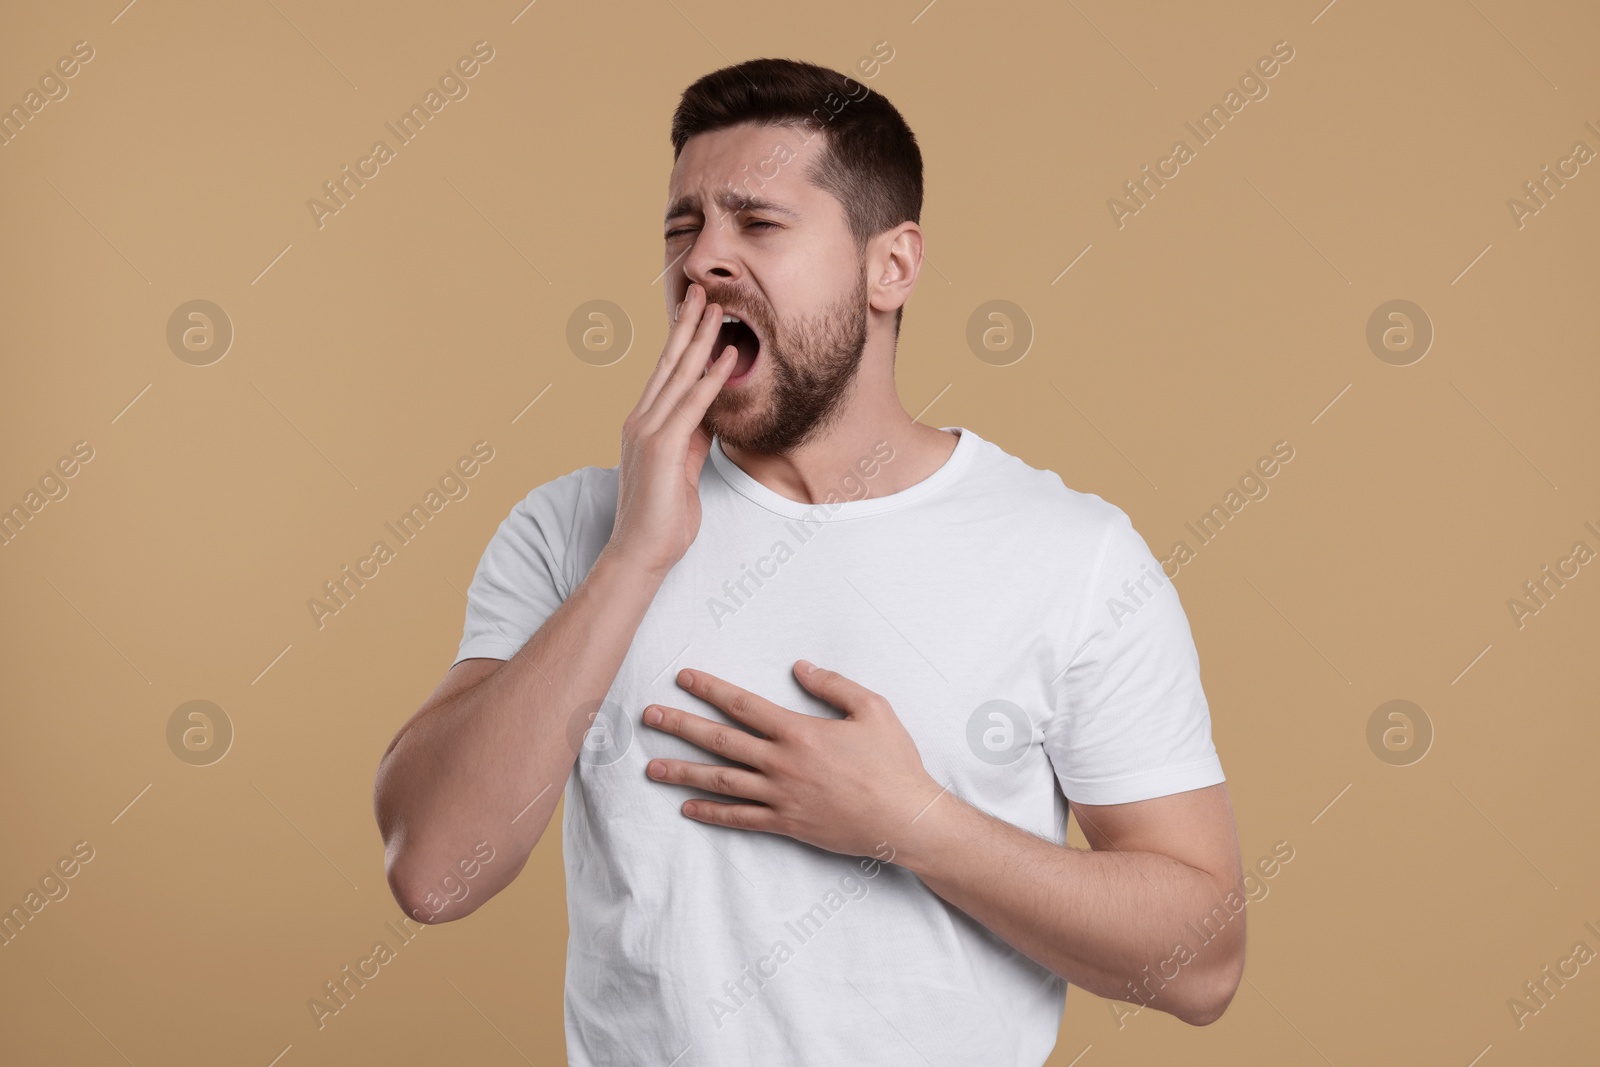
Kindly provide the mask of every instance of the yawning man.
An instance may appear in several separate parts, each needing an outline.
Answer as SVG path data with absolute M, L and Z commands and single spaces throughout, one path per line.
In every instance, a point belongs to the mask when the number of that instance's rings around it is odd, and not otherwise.
M 1238 840 L 1190 628 L 1175 589 L 1122 509 L 960 426 L 924 426 L 902 405 L 893 375 L 901 315 L 924 265 L 922 153 L 898 110 L 863 84 L 809 63 L 762 58 L 708 74 L 686 89 L 674 114 L 664 229 L 666 346 L 622 427 L 619 465 L 582 467 L 532 489 L 499 525 L 473 576 L 456 662 L 382 756 L 374 796 L 392 892 L 408 913 L 435 923 L 464 918 L 516 878 L 564 796 L 561 838 L 566 877 L 565 1039 L 571 1065 L 1041 1065 L 1057 1040 L 1068 984 L 1204 1025 L 1221 1016 L 1242 977 L 1245 937 Z M 1069 809 L 1091 847 L 1065 846 Z M 485 840 L 499 859 L 470 862 Z

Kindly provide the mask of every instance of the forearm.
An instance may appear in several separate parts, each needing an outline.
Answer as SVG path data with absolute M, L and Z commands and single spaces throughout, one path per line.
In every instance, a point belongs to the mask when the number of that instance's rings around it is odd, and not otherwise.
M 499 855 L 472 880 L 460 902 L 434 900 L 423 906 L 433 922 L 449 921 L 473 910 L 515 878 L 548 825 L 578 753 L 582 735 L 609 689 L 662 579 L 603 552 L 586 577 L 516 654 L 484 679 L 421 716 L 398 737 L 380 763 L 374 795 L 380 823 L 390 854 L 391 882 L 411 896 L 438 884 L 481 841 L 488 840 Z
M 1245 921 L 1241 895 L 1237 914 L 1224 904 L 1229 892 L 1206 872 L 1152 852 L 1082 850 L 1055 844 L 994 818 L 945 791 L 908 827 L 903 842 L 889 841 L 896 851 L 894 862 L 907 867 L 944 900 L 961 909 L 1025 955 L 1076 985 L 1103 997 L 1139 1002 L 1200 1026 L 1220 1014 L 1236 986 L 1243 957 Z

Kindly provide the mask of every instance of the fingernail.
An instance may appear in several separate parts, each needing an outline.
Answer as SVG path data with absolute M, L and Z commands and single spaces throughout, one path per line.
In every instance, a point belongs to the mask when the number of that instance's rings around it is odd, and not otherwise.
M 661 709 L 652 705 L 645 711 L 644 716 L 646 722 L 653 725 L 658 724 L 662 721 L 663 715 Z
M 808 674 L 814 670 L 815 666 L 810 661 L 801 659 L 803 660 L 798 661 L 798 665 L 801 671 Z
M 651 777 L 658 778 L 662 777 L 665 772 L 665 766 L 663 762 L 659 760 L 652 760 L 648 766 L 648 772 Z

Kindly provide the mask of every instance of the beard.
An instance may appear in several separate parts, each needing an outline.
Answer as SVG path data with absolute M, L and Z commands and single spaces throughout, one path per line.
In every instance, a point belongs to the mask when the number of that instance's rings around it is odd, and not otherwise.
M 743 308 L 764 339 L 758 360 L 769 366 L 753 369 L 751 381 L 738 391 L 722 390 L 710 403 L 699 425 L 708 434 L 720 438 L 725 445 L 761 454 L 787 455 L 823 431 L 839 416 L 854 384 L 867 339 L 868 293 L 865 261 L 856 286 L 816 315 L 791 322 L 778 322 L 767 306 L 735 289 L 707 288 L 707 301 Z M 753 375 L 766 374 L 767 380 L 759 389 Z

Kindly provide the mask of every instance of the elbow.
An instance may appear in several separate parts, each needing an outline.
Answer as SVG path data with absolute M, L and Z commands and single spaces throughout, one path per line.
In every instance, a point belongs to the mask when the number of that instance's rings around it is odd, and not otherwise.
M 1204 998 L 1189 1006 L 1181 1013 L 1174 1013 L 1182 1021 L 1193 1026 L 1208 1026 L 1222 1017 L 1235 995 L 1243 976 L 1244 958 L 1241 950 L 1228 962 L 1227 966 L 1219 970 L 1206 990 Z
M 385 858 L 385 876 L 392 896 L 406 915 L 420 923 L 437 925 L 462 919 L 476 911 L 520 873 L 528 857 L 522 855 L 506 866 L 511 857 L 482 839 L 470 854 L 453 864 L 435 864 L 414 844 L 403 848 L 397 839 L 387 847 Z M 487 869 L 489 864 L 498 859 L 493 869 Z
M 391 895 L 406 916 L 422 923 L 434 924 L 441 920 L 441 916 L 426 905 L 425 900 L 431 893 L 420 888 L 419 881 L 413 872 L 406 853 L 394 842 L 390 842 L 386 848 L 385 863 L 385 877 Z
M 392 850 L 386 860 L 386 880 L 392 896 L 407 917 L 427 925 L 436 925 L 464 917 L 476 908 L 479 901 L 473 901 L 470 906 L 458 907 L 458 901 L 441 896 L 438 885 L 423 885 L 403 856 Z
M 391 742 L 390 751 L 385 753 L 375 777 L 373 792 L 373 809 L 379 833 L 383 842 L 385 879 L 392 897 L 407 917 L 430 925 L 446 920 L 438 901 L 436 888 L 428 885 L 425 878 L 418 873 L 418 846 L 416 830 L 401 811 L 400 798 L 389 757 L 395 745 Z
M 1218 1020 L 1225 1011 L 1227 1004 L 1231 1000 L 1231 996 L 1226 1000 L 1218 1002 L 1214 1001 L 1177 1015 L 1181 1021 L 1192 1026 L 1199 1027 L 1207 1026 Z
M 374 812 L 384 847 L 385 880 L 393 898 L 408 918 L 432 926 L 469 916 L 513 879 L 529 858 L 518 842 L 500 841 L 499 848 L 486 837 L 469 846 L 461 842 L 470 840 L 459 826 L 425 818 L 427 803 L 408 796 L 397 784 L 391 763 L 381 763 L 374 787 Z
M 441 898 L 437 879 L 430 879 L 424 871 L 423 851 L 415 833 L 410 831 L 403 820 L 393 817 L 385 819 L 380 812 L 379 821 L 384 843 L 384 870 L 386 882 L 391 895 L 406 917 L 431 926 L 459 916 L 448 914 L 448 902 Z

